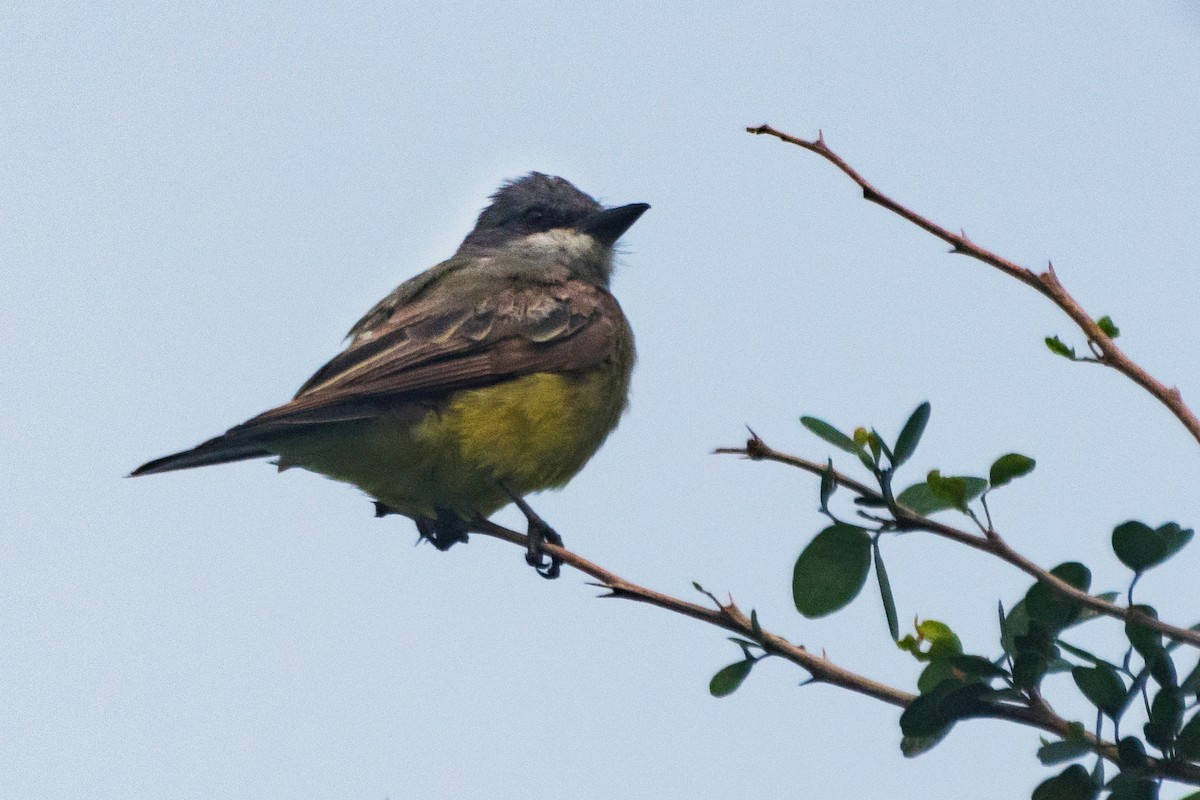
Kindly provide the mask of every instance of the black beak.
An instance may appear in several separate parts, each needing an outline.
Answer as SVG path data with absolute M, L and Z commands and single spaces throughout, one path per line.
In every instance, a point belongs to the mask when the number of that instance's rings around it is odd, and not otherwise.
M 634 203 L 597 212 L 587 217 L 575 226 L 577 230 L 590 235 L 605 246 L 612 246 L 639 218 L 650 206 L 645 203 Z

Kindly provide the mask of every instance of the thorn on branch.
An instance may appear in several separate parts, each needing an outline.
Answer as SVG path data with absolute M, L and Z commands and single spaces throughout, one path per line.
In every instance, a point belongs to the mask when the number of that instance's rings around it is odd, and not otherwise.
M 718 606 L 723 613 L 730 616 L 740 616 L 741 614 L 740 610 L 736 604 L 731 594 L 728 594 L 728 603 L 724 605 L 718 604 Z
M 606 583 L 595 581 L 590 581 L 585 584 L 606 590 L 606 593 L 597 595 L 598 598 L 610 598 L 618 596 L 616 587 Z
M 748 428 L 752 438 L 747 440 L 745 450 L 747 458 L 754 460 L 761 460 L 766 457 L 768 450 L 764 442 L 753 430 Z

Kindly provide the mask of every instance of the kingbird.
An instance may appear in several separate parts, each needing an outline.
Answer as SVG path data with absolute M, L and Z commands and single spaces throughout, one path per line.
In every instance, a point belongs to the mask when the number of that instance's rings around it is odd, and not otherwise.
M 442 551 L 467 538 L 468 529 L 514 500 L 530 519 L 531 562 L 547 578 L 558 573 L 558 560 L 543 561 L 532 534 L 557 538 L 520 499 L 528 493 L 564 486 L 587 462 L 613 430 L 625 408 L 635 354 L 632 330 L 609 288 L 615 243 L 650 206 L 641 202 L 607 209 L 563 178 L 534 172 L 500 186 L 453 257 L 402 283 L 350 329 L 348 346 L 307 380 L 292 399 L 186 451 L 156 459 L 133 470 L 135 476 L 263 457 L 276 457 L 278 468 L 300 467 L 359 487 L 376 501 L 377 516 L 396 512 L 414 519 L 420 536 Z

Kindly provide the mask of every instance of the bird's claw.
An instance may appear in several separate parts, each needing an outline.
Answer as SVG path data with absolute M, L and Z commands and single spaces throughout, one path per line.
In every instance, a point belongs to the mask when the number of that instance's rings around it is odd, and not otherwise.
M 527 531 L 528 548 L 525 558 L 526 562 L 535 569 L 538 574 L 547 579 L 555 579 L 560 576 L 562 559 L 544 551 L 543 545 L 547 543 L 561 547 L 564 543 L 563 538 L 531 508 L 523 498 L 502 484 L 503 489 L 525 516 L 528 524 Z

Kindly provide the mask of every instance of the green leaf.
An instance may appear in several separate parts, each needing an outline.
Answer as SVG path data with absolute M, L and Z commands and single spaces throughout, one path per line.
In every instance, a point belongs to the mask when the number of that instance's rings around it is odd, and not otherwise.
M 1001 646 L 1005 653 L 1014 654 L 1018 651 L 1015 641 L 1016 637 L 1023 636 L 1028 633 L 1031 621 L 1025 608 L 1024 600 L 1020 600 L 1001 620 Z
M 923 434 L 931 413 L 931 404 L 927 401 L 920 404 L 912 413 L 903 427 L 895 443 L 893 464 L 896 468 L 908 461 L 913 454 Z
M 1175 687 L 1163 687 L 1156 694 L 1151 704 L 1150 719 L 1145 728 L 1147 741 L 1159 749 L 1164 751 L 1172 745 L 1181 727 L 1184 708 L 1182 696 Z
M 927 650 L 919 650 L 915 651 L 920 660 L 940 659 L 948 658 L 962 653 L 961 641 L 949 626 L 939 621 L 930 619 L 919 622 L 915 625 L 920 642 L 926 642 L 930 645 Z
M 1108 785 L 1111 791 L 1106 800 L 1158 800 L 1158 784 L 1151 779 L 1137 775 L 1128 775 L 1121 773 Z
M 1120 330 L 1113 321 L 1110 316 L 1106 315 L 1096 321 L 1097 325 L 1105 335 L 1112 339 L 1117 338 L 1120 334 Z
M 876 470 L 879 462 L 879 447 L 877 442 L 872 442 L 872 434 L 865 428 L 860 426 L 854 430 L 851 439 L 858 448 L 857 454 L 861 463 L 872 472 Z M 869 453 L 865 448 L 871 445 Z
M 899 639 L 898 617 L 891 585 L 881 554 L 877 538 L 872 543 L 875 571 L 889 632 L 894 642 Z
M 996 692 L 991 687 L 981 683 L 962 684 L 954 681 L 943 681 L 929 693 L 920 695 L 912 701 L 901 715 L 900 722 L 901 731 L 906 736 L 930 736 L 958 720 L 984 715 L 991 708 L 990 699 Z
M 1128 521 L 1114 528 L 1112 536 L 1112 549 L 1122 563 L 1139 574 L 1171 557 L 1190 541 L 1193 536 L 1192 529 L 1182 529 L 1177 523 L 1167 523 L 1156 529 L 1137 521 Z
M 1135 650 L 1150 664 L 1165 653 L 1161 634 L 1140 621 L 1136 616 L 1125 622 L 1125 635 Z M 1149 618 L 1157 619 L 1158 615 L 1153 607 L 1141 604 L 1132 606 L 1130 610 Z
M 827 468 L 822 472 L 820 488 L 820 510 L 828 512 L 828 502 L 837 488 L 832 461 L 830 458 L 827 462 Z
M 1097 796 L 1099 789 L 1092 781 L 1088 771 L 1081 765 L 1075 764 L 1066 768 L 1062 773 L 1043 782 L 1036 787 L 1032 794 L 1032 800 L 1092 800 Z
M 1178 677 L 1172 660 L 1165 647 L 1148 665 L 1151 676 L 1160 687 L 1178 689 Z
M 944 739 L 954 725 L 948 725 L 935 733 L 923 736 L 903 736 L 901 742 L 901 752 L 907 758 L 912 758 L 930 750 Z
M 1050 660 L 1059 659 L 1060 655 L 1053 634 L 1040 622 L 1030 620 L 1026 634 L 1014 637 L 1015 648 L 1017 652 L 1035 652 Z
M 935 495 L 926 481 L 911 486 L 904 490 L 896 498 L 897 503 L 922 516 L 928 516 L 934 513 L 956 507 L 953 502 Z M 955 479 L 965 481 L 966 497 L 967 502 L 976 499 L 988 486 L 987 481 L 981 478 L 969 477 Z
M 877 464 L 880 460 L 881 453 L 887 450 L 886 445 L 880 435 L 872 429 L 868 435 L 868 445 L 873 458 Z
M 1028 689 L 1037 687 L 1048 670 L 1048 661 L 1044 655 L 1033 651 L 1019 652 L 1014 658 L 1013 669 L 1013 683 L 1020 688 Z
M 1056 645 L 1072 655 L 1087 661 L 1094 665 L 1100 665 L 1107 666 L 1113 669 L 1117 669 L 1116 665 L 1095 655 L 1088 651 L 1070 644 L 1061 640 L 1056 640 Z
M 1196 712 L 1183 727 L 1177 736 L 1175 744 L 1177 754 L 1186 759 L 1193 761 L 1200 760 L 1200 712 Z
M 1061 740 L 1043 744 L 1037 751 L 1037 757 L 1043 765 L 1050 766 L 1076 759 L 1091 752 L 1091 749 L 1086 741 L 1074 740 Z
M 960 477 L 952 477 L 942 476 L 939 470 L 934 469 L 928 473 L 926 482 L 930 490 L 935 497 L 947 503 L 952 507 L 965 512 L 967 508 L 967 487 L 964 479 Z
M 989 479 L 992 488 L 997 488 L 1006 484 L 1016 478 L 1029 474 L 1034 468 L 1036 464 L 1035 460 L 1019 453 L 1009 453 L 997 459 L 990 468 Z
M 944 681 L 950 680 L 960 685 L 964 682 L 956 678 L 953 667 L 947 659 L 936 659 L 930 661 L 922 671 L 917 682 L 917 687 L 920 694 L 929 694 Z
M 979 678 L 988 680 L 1009 676 L 1007 671 L 986 658 L 976 655 L 963 654 L 949 657 L 947 660 L 950 665 L 970 678 Z
M 950 504 L 945 503 L 934 496 L 926 483 L 922 482 L 913 485 L 902 491 L 896 498 L 897 503 L 920 515 L 925 516 L 950 508 Z
M 1049 350 L 1053 353 L 1073 361 L 1078 360 L 1073 348 L 1068 346 L 1064 343 L 1057 336 L 1045 337 L 1045 343 Z
M 856 454 L 860 453 L 861 447 L 852 439 L 832 426 L 820 419 L 804 415 L 800 420 L 802 425 L 820 438 L 846 452 Z
M 1200 663 L 1197 664 L 1184 680 L 1180 684 L 1180 688 L 1185 695 L 1192 694 L 1197 694 L 1200 690 Z
M 1081 691 L 1089 701 L 1108 717 L 1115 720 L 1119 718 L 1125 707 L 1127 698 L 1125 685 L 1115 670 L 1105 666 L 1097 666 L 1089 667 L 1079 666 L 1072 669 L 1072 676 Z
M 1146 768 L 1148 762 L 1143 742 L 1134 736 L 1126 736 L 1118 741 L 1117 746 L 1120 766 L 1124 772 L 1136 772 Z
M 852 440 L 860 449 L 868 445 L 870 437 L 870 433 L 865 427 L 859 426 L 853 432 L 851 436 Z
M 1048 674 L 1055 673 L 1061 673 L 1070 672 L 1076 665 L 1060 657 L 1054 657 L 1049 660 L 1048 667 Z
M 839 522 L 823 530 L 806 547 L 796 562 L 793 575 L 793 597 L 797 610 L 806 617 L 813 618 L 827 615 L 847 605 L 861 590 L 869 570 L 871 558 L 871 538 L 864 529 Z
M 1025 611 L 1031 619 L 1043 624 L 1051 631 L 1056 632 L 1068 627 L 1078 619 L 1082 611 L 1082 606 L 1075 600 L 1065 597 L 1048 585 L 1039 582 L 1032 585 L 1024 599 Z M 1050 570 L 1051 574 L 1061 579 L 1075 588 L 1085 592 L 1089 589 L 1091 578 L 1090 570 L 1083 564 L 1076 562 L 1065 562 Z
M 747 659 L 728 665 L 717 672 L 710 681 L 709 690 L 711 695 L 718 698 L 728 696 L 738 689 L 753 668 L 755 661 Z

